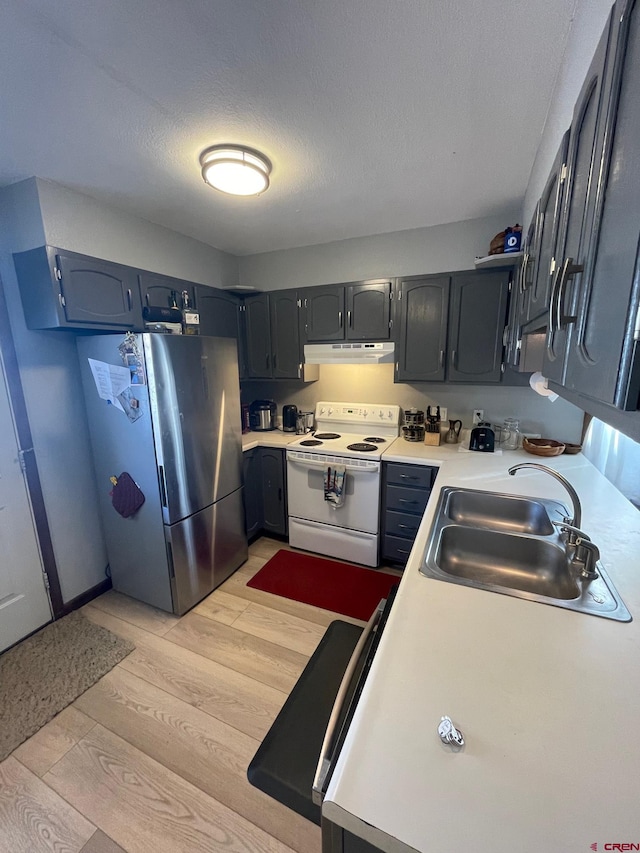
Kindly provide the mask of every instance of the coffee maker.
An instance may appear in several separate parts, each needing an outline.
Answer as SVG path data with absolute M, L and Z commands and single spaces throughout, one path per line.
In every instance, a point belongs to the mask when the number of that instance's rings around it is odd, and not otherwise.
M 298 410 L 296 405 L 292 404 L 283 405 L 282 412 L 282 428 L 284 432 L 296 432 L 296 421 Z

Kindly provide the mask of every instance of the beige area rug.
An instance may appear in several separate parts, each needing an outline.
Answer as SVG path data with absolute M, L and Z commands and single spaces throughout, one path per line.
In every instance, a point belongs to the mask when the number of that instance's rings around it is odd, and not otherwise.
M 136 647 L 132 643 L 91 622 L 78 612 L 74 612 L 47 626 L 0 656 L 0 762 L 16 748 L 97 681 Z

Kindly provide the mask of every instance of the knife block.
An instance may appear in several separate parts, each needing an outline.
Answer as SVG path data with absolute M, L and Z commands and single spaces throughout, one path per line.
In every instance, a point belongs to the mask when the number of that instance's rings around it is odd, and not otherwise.
M 424 441 L 425 445 L 435 446 L 439 446 L 441 442 L 441 434 L 439 428 L 437 432 L 425 432 Z

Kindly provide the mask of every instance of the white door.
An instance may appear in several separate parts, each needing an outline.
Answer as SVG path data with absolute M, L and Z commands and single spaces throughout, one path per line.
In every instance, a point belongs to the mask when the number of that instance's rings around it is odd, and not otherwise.
M 52 616 L 49 598 L 45 583 L 42 560 L 37 540 L 29 497 L 19 458 L 19 449 L 2 360 L 0 355 L 0 652 L 51 620 Z

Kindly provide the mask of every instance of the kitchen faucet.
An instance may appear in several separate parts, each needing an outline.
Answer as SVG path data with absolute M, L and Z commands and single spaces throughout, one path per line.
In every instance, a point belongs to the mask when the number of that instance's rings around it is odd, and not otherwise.
M 513 476 L 519 469 L 526 468 L 531 468 L 540 470 L 549 474 L 561 483 L 567 491 L 571 499 L 573 506 L 573 518 L 565 518 L 565 522 L 578 530 L 581 524 L 581 504 L 577 493 L 573 487 L 566 478 L 553 469 L 538 463 L 521 463 L 508 468 L 508 473 Z M 570 540 L 571 544 L 575 544 L 576 533 L 570 533 Z
M 508 469 L 508 473 L 513 476 L 520 468 L 531 468 L 540 470 L 549 474 L 559 481 L 566 489 L 571 499 L 573 506 L 573 518 L 565 518 L 563 522 L 553 522 L 561 531 L 568 534 L 567 544 L 575 547 L 571 561 L 577 565 L 583 578 L 590 580 L 595 579 L 599 576 L 596 567 L 600 554 L 599 550 L 595 544 L 591 542 L 590 537 L 580 529 L 581 521 L 581 506 L 579 498 L 574 488 L 565 478 L 552 468 L 536 463 L 520 463 Z

